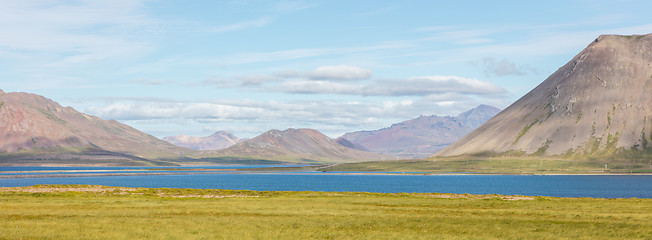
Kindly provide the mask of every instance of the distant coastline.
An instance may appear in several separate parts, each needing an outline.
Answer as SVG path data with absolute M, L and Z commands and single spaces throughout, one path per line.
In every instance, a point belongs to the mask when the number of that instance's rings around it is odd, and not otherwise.
M 521 174 L 515 173 L 439 173 L 417 172 L 336 172 L 301 171 L 291 172 L 283 171 L 283 169 L 273 170 L 267 169 L 263 171 L 258 171 L 254 169 L 171 169 L 157 168 L 155 169 L 126 169 L 104 170 L 58 170 L 36 171 L 0 171 L 0 179 L 40 178 L 64 178 L 89 177 L 137 176 L 174 175 L 225 174 L 277 174 L 300 175 L 413 175 L 436 176 L 470 176 L 475 175 L 480 176 L 523 175 L 546 176 L 615 176 L 652 175 L 652 173 L 575 173 L 571 174 L 557 173 L 549 173 L 535 174 L 525 173 Z M 66 167 L 102 167 L 100 166 L 65 166 Z M 80 171 L 93 173 L 67 173 L 70 172 L 80 172 Z M 52 167 L 50 166 L 40 166 L 43 167 Z M 8 173 L 13 175 L 4 175 Z M 65 167 L 63 166 L 56 166 L 57 167 Z

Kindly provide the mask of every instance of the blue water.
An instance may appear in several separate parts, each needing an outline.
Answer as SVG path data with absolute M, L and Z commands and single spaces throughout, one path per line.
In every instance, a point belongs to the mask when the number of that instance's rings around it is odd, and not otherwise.
M 191 175 L 122 176 L 98 177 L 69 177 L 0 179 L 0 187 L 30 186 L 36 184 L 85 184 L 133 187 L 154 187 L 222 189 L 291 191 L 352 191 L 375 192 L 425 192 L 516 195 L 570 197 L 627 198 L 652 198 L 652 175 L 638 175 L 544 176 L 520 175 L 342 175 L 308 172 L 306 173 L 238 173 Z

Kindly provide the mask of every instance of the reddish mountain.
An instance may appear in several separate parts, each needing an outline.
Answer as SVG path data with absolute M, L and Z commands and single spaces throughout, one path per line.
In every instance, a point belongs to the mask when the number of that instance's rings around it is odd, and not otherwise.
M 177 158 L 179 153 L 188 149 L 180 148 L 130 127 L 113 120 L 103 120 L 97 117 L 81 113 L 70 107 L 63 107 L 54 101 L 38 95 L 23 93 L 6 93 L 0 90 L 0 160 L 0 164 L 11 164 L 18 162 L 25 164 L 36 164 L 58 159 L 66 163 L 74 163 L 73 159 L 84 159 L 84 164 L 125 164 L 133 165 L 152 164 L 160 164 L 145 158 Z

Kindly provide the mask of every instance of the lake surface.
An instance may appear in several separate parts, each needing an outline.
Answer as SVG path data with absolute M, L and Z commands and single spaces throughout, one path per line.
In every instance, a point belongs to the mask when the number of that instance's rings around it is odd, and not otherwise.
M 301 172 L 279 173 L 226 172 L 218 174 L 126 176 L 78 177 L 58 177 L 34 178 L 0 179 L 0 187 L 28 186 L 38 184 L 84 184 L 131 187 L 158 187 L 181 188 L 224 189 L 274 191 L 354 191 L 391 193 L 400 192 L 425 192 L 516 195 L 569 197 L 630 198 L 652 198 L 652 175 L 552 175 L 546 176 L 524 175 L 362 175 L 348 175 L 313 172 Z M 133 168 L 116 167 L 110 168 L 91 167 L 87 168 L 57 168 L 56 170 L 66 171 L 71 170 L 82 172 L 105 170 L 119 171 L 124 169 L 141 171 L 143 167 Z M 18 170 L 14 167 L 0 167 L 0 171 L 52 171 L 48 167 Z M 233 166 L 207 166 L 202 168 L 219 170 L 238 168 Z M 196 165 L 184 168 L 198 168 Z M 11 173 L 0 173 L 0 175 L 7 175 Z M 252 168 L 250 165 L 241 168 Z

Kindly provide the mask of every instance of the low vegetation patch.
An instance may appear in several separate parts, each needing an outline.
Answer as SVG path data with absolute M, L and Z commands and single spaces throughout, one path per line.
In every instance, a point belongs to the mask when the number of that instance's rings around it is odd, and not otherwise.
M 261 164 L 265 165 L 286 164 L 289 162 L 287 161 L 273 160 L 261 158 L 246 157 L 230 156 L 219 156 L 217 157 L 206 157 L 193 159 L 191 158 L 186 160 L 194 162 L 200 162 L 214 164 L 232 164 L 253 165 L 261 165 Z M 184 161 L 177 161 L 180 163 L 184 163 Z
M 371 162 L 340 164 L 318 170 L 323 171 L 385 172 L 406 173 L 440 174 L 459 173 L 482 174 L 581 174 L 652 173 L 652 163 L 639 161 L 635 159 L 645 159 L 645 156 L 652 156 L 652 153 L 636 158 L 632 150 L 631 155 L 623 156 L 633 160 L 626 161 L 602 160 L 579 160 L 540 156 L 467 156 L 420 160 L 379 161 Z M 605 170 L 605 163 L 609 165 Z
M 514 141 L 513 144 L 517 143 L 520 139 L 522 137 L 528 132 L 530 128 L 538 122 L 538 120 L 536 120 L 531 123 L 525 126 L 521 131 L 517 137 Z
M 272 192 L 201 189 L 159 189 L 114 187 L 79 185 L 40 185 L 23 188 L 0 188 L 0 239 L 186 239 L 649 239 L 652 235 L 652 199 L 601 199 L 425 193 L 398 193 L 394 194 L 350 192 Z

